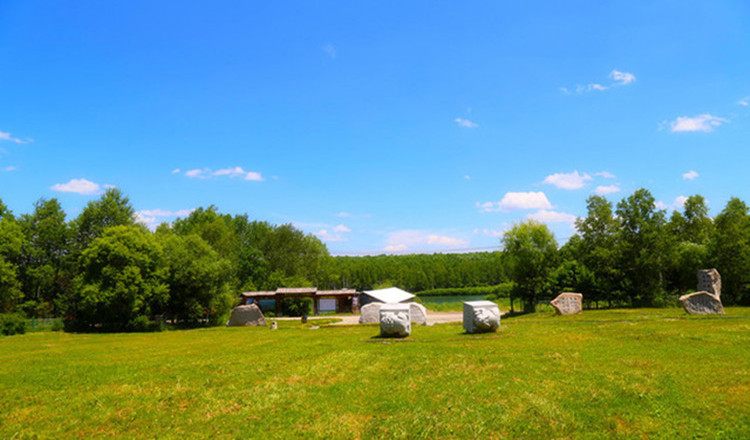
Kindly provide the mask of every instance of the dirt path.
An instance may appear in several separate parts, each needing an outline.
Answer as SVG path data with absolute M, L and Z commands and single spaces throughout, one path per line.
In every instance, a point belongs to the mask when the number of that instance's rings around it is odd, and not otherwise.
M 463 318 L 463 314 L 461 311 L 449 312 L 435 312 L 427 311 L 427 325 L 432 325 L 439 323 L 462 322 Z M 341 319 L 341 321 L 331 325 L 353 325 L 359 323 L 359 315 L 347 315 L 334 315 L 322 317 L 310 317 L 308 321 L 313 322 L 319 319 L 327 319 L 334 318 Z M 298 320 L 301 318 L 294 318 L 281 317 L 272 319 L 280 320 Z M 507 311 L 501 311 L 501 316 L 507 314 Z

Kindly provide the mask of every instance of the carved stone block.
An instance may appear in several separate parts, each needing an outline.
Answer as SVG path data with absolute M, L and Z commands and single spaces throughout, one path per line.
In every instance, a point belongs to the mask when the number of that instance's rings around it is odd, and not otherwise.
M 555 308 L 557 315 L 565 315 L 582 313 L 582 301 L 583 295 L 579 293 L 565 292 L 559 295 L 549 303 Z
M 229 320 L 226 325 L 229 326 L 265 326 L 266 322 L 262 312 L 258 306 L 254 304 L 249 305 L 241 305 L 234 308 L 231 313 Z
M 698 270 L 697 275 L 698 282 L 697 287 L 697 291 L 704 291 L 712 294 L 719 298 L 721 295 L 721 277 L 717 269 L 706 269 L 702 270 Z
M 467 301 L 463 303 L 463 328 L 468 333 L 494 332 L 499 328 L 501 316 L 497 304 L 490 301 Z
M 719 297 L 704 291 L 690 294 L 684 295 L 679 298 L 685 310 L 688 314 L 725 314 L 723 306 Z
M 406 337 L 410 335 L 411 331 L 411 316 L 409 304 L 383 304 L 380 309 L 380 333 L 382 337 Z

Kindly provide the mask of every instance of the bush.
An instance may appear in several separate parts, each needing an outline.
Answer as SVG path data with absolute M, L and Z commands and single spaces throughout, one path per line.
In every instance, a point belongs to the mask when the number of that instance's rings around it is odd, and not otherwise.
M 293 316 L 297 317 L 301 316 L 308 315 L 312 312 L 313 304 L 311 298 L 299 297 L 293 297 L 291 298 L 285 298 L 282 303 L 283 314 L 287 316 Z
M 0 334 L 7 336 L 18 334 L 24 334 L 26 331 L 27 320 L 24 317 L 18 314 L 0 314 Z
M 162 322 L 149 320 L 148 316 L 142 315 L 135 318 L 128 323 L 127 327 L 127 331 L 134 332 L 157 332 L 163 330 Z

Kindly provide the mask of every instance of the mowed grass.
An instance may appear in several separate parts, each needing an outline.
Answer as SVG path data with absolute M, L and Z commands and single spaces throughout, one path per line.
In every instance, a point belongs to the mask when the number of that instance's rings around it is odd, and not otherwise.
M 465 335 L 459 323 L 413 328 L 412 336 L 404 340 L 380 340 L 377 325 L 315 327 L 294 322 L 279 322 L 280 328 L 219 328 L 146 334 L 73 334 L 42 332 L 0 339 L 0 438 L 380 438 L 750 438 L 750 309 L 728 308 L 726 316 L 693 317 L 677 309 L 590 311 L 578 316 L 555 317 L 547 311 L 503 320 L 498 334 Z

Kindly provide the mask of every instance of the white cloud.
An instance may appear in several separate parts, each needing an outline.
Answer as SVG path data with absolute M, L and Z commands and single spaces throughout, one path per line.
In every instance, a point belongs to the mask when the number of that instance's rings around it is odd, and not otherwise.
M 49 189 L 59 192 L 68 192 L 86 195 L 92 195 L 101 193 L 101 187 L 100 185 L 85 179 L 72 179 L 68 182 L 63 184 L 55 184 Z
M 655 207 L 659 209 L 665 209 L 669 206 L 664 203 L 665 202 L 660 201 L 656 201 L 654 204 Z
M 737 104 L 743 106 L 750 106 L 750 97 L 746 97 L 739 100 Z
M 541 210 L 537 212 L 529 214 L 525 217 L 528 219 L 535 220 L 544 223 L 566 223 L 573 224 L 577 217 L 573 215 L 565 213 L 548 210 Z
M 573 173 L 558 173 L 547 176 L 542 183 L 551 184 L 561 189 L 572 190 L 579 189 L 584 186 L 586 181 L 593 180 L 587 173 L 579 174 L 576 169 Z
M 729 120 L 708 114 L 702 114 L 697 116 L 691 117 L 685 116 L 679 117 L 675 120 L 669 123 L 672 132 L 709 132 L 714 130 L 714 128 L 729 122 Z
M 686 180 L 693 180 L 699 177 L 699 173 L 693 170 L 690 170 L 690 171 L 683 174 L 682 173 L 682 178 Z
M 566 95 L 570 95 L 571 93 L 567 87 L 560 87 L 559 89 L 562 93 Z
M 10 172 L 15 171 L 18 169 L 14 166 L 7 166 L 2 170 L 5 172 Z
M 609 77 L 615 81 L 620 85 L 626 85 L 636 81 L 635 76 L 631 73 L 627 72 L 623 72 L 616 70 L 614 70 L 610 73 Z
M 141 223 L 153 230 L 157 226 L 168 218 L 183 217 L 189 216 L 195 209 L 185 209 L 174 211 L 160 209 L 147 210 L 141 210 L 136 212 L 136 221 Z
M 185 172 L 185 176 L 192 178 L 206 179 L 212 176 L 215 177 L 219 177 L 226 176 L 232 178 L 241 178 L 245 180 L 256 181 L 263 181 L 264 179 L 260 173 L 245 171 L 242 167 L 236 166 L 221 169 L 214 171 L 208 168 L 189 170 Z
M 436 247 L 451 248 L 458 248 L 468 246 L 468 241 L 455 237 L 431 233 L 421 230 L 403 230 L 390 233 L 386 238 L 386 245 L 383 249 L 387 252 L 397 252 L 410 250 L 429 249 L 435 250 Z
M 467 128 L 477 128 L 479 125 L 467 119 L 457 118 L 453 120 L 457 123 L 461 126 Z
M 34 139 L 25 139 L 23 140 L 19 138 L 11 136 L 12 135 L 8 132 L 0 132 L 0 141 L 7 141 L 19 144 L 26 144 L 34 141 L 32 140 Z
M 606 179 L 615 179 L 616 177 L 615 175 L 607 171 L 602 171 L 600 172 L 594 173 L 594 176 L 602 177 Z
M 471 176 L 469 175 L 464 175 L 464 179 L 469 180 L 471 180 Z
M 477 203 L 476 205 L 480 210 L 480 212 L 508 211 L 515 210 L 540 209 L 551 209 L 552 206 L 543 192 L 509 192 L 504 195 L 502 200 L 498 202 L 493 202 Z
M 340 212 L 334 215 L 338 216 L 336 217 L 349 218 L 354 217 L 354 215 L 350 213 L 346 212 Z
M 174 169 L 172 171 L 173 174 L 177 174 L 181 172 L 182 171 L 178 168 Z
M 685 203 L 688 197 L 681 195 L 675 198 L 671 204 L 667 204 L 661 201 L 654 202 L 654 206 L 658 209 L 672 209 L 670 210 L 680 209 L 684 207 L 684 203 Z
M 506 231 L 506 229 L 500 230 L 496 230 L 492 229 L 484 228 L 480 231 L 478 228 L 473 230 L 474 234 L 478 234 L 480 233 L 483 235 L 497 238 L 498 237 L 502 237 Z
M 333 229 L 334 232 L 351 232 L 351 229 L 342 224 L 336 225 Z
M 323 47 L 323 51 L 329 56 L 332 58 L 336 58 L 337 52 L 334 46 L 330 44 L 328 44 Z
M 608 89 L 609 87 L 596 83 L 592 83 L 587 85 L 587 90 L 590 91 L 604 91 Z
M 348 239 L 339 234 L 331 234 L 325 229 L 315 232 L 315 235 L 320 239 L 325 242 L 341 242 L 346 241 Z
M 595 194 L 600 195 L 606 195 L 618 192 L 620 191 L 620 188 L 618 184 L 612 184 L 614 185 L 604 186 L 597 186 L 594 192 Z
M 141 223 L 147 226 L 148 228 L 153 230 L 158 224 L 158 219 L 155 217 L 150 217 L 145 215 L 141 212 L 136 212 L 135 219 L 136 222 Z

